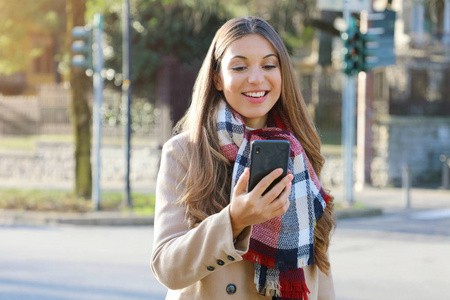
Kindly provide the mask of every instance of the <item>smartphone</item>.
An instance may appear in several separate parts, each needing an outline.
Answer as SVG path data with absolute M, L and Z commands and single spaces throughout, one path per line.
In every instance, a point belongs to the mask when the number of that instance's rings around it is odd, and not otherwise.
M 290 142 L 285 140 L 258 140 L 252 142 L 251 147 L 250 178 L 249 180 L 248 191 L 251 191 L 259 182 L 263 178 L 277 168 L 283 168 L 283 173 L 264 191 L 263 195 L 279 182 L 283 177 L 287 175 L 288 165 L 290 150 Z

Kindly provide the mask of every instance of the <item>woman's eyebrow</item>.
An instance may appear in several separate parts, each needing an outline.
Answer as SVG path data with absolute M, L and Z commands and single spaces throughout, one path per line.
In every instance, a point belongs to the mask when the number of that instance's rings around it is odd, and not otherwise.
M 265 59 L 269 57 L 273 56 L 277 58 L 279 57 L 276 54 L 272 53 L 270 53 L 263 57 L 263 59 Z M 247 60 L 248 58 L 244 56 L 240 55 L 235 55 L 237 56 L 232 57 L 232 59 L 240 58 L 241 59 Z
M 273 56 L 277 58 L 279 57 L 275 54 L 271 53 L 272 54 L 269 54 L 263 57 L 264 59 L 269 57 Z

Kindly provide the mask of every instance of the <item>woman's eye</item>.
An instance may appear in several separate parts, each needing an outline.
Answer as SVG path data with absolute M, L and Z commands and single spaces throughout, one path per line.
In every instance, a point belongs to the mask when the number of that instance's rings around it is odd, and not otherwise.
M 273 69 L 277 67 L 276 65 L 267 65 L 263 67 L 264 69 L 269 70 Z
M 233 67 L 232 70 L 237 71 L 242 71 L 246 68 L 243 66 L 239 66 L 237 67 Z

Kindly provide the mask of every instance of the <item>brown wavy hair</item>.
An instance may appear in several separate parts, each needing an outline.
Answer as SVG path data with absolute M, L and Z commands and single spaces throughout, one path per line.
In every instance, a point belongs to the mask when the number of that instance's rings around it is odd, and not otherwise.
M 319 177 L 324 163 L 324 159 L 320 152 L 321 142 L 301 94 L 289 55 L 283 42 L 274 29 L 265 20 L 255 17 L 245 17 L 228 20 L 217 32 L 213 40 L 200 70 L 194 86 L 191 105 L 183 118 L 175 128 L 175 133 L 188 131 L 189 140 L 194 145 L 190 166 L 185 178 L 187 189 L 179 202 L 186 205 L 186 212 L 190 225 L 194 226 L 210 215 L 218 212 L 229 204 L 230 198 L 232 164 L 221 154 L 216 125 L 216 115 L 218 104 L 224 97 L 222 93 L 215 88 L 214 81 L 214 74 L 220 71 L 221 61 L 228 46 L 236 40 L 250 34 L 259 34 L 267 39 L 277 51 L 282 77 L 282 86 L 280 98 L 274 107 L 283 112 L 292 128 L 293 133 L 300 142 Z M 327 254 L 330 238 L 330 233 L 336 224 L 333 218 L 333 202 L 330 200 L 315 230 L 315 263 L 323 272 L 328 273 L 329 265 Z

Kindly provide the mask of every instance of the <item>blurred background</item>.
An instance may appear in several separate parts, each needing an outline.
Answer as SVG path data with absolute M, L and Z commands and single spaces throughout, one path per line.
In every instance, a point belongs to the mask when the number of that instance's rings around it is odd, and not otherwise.
M 279 33 L 289 50 L 303 96 L 319 130 L 326 162 L 321 175 L 323 184 L 335 197 L 338 225 L 331 240 L 330 255 L 338 300 L 382 299 L 447 299 L 450 274 L 450 167 L 450 0 L 351 0 L 352 17 L 361 25 L 361 7 L 374 11 L 394 10 L 393 43 L 394 63 L 361 72 L 354 69 L 357 104 L 351 110 L 356 116 L 353 157 L 351 188 L 356 191 L 353 205 L 346 205 L 343 155 L 346 149 L 342 144 L 343 98 L 347 77 L 342 73 L 343 49 L 349 49 L 341 37 L 344 30 L 343 1 L 315 0 L 0 0 L 0 300 L 97 299 L 165 299 L 166 288 L 156 281 L 149 268 L 153 231 L 153 222 L 155 184 L 162 145 L 170 137 L 172 127 L 181 117 L 189 105 L 194 80 L 216 30 L 229 18 L 255 14 L 269 21 Z M 72 47 L 81 38 L 72 36 L 74 31 L 87 32 L 103 26 L 100 51 L 94 46 L 85 55 L 102 53 L 105 65 L 96 72 L 88 62 L 83 69 L 70 63 L 77 53 Z M 100 111 L 101 135 L 100 161 L 96 154 L 95 112 L 99 77 L 104 80 Z M 127 39 L 130 46 L 130 75 L 127 71 Z M 97 166 L 100 162 L 100 184 L 95 183 Z M 95 186 L 100 186 L 101 194 L 94 197 Z M 129 26 L 129 40 L 124 33 L 126 22 Z M 130 136 L 129 161 L 126 152 Z M 92 199 L 100 200 L 99 208 Z M 128 136 L 127 120 L 131 120 Z
M 93 25 L 94 14 L 100 13 L 104 16 L 102 48 L 105 64 L 101 74 L 105 81 L 104 100 L 101 109 L 102 131 L 101 189 L 118 190 L 123 184 L 125 172 L 122 87 L 124 83 L 122 71 L 123 37 L 122 32 L 123 0 L 0 0 L 0 188 L 73 189 L 76 194 L 89 198 L 91 190 L 91 164 L 95 163 L 92 150 L 92 110 L 93 104 L 92 71 L 71 67 L 72 28 L 76 26 Z M 322 151 L 327 161 L 321 178 L 325 186 L 336 189 L 342 185 L 343 167 L 341 156 L 342 58 L 339 25 L 342 21 L 342 11 L 328 10 L 333 1 L 255 0 L 130 0 L 131 94 L 131 118 L 130 183 L 133 191 L 153 193 L 161 147 L 170 136 L 172 126 L 180 119 L 190 102 L 192 87 L 202 60 L 216 30 L 230 17 L 257 15 L 269 21 L 280 34 L 290 52 L 304 98 L 320 132 L 323 144 Z M 395 46 L 396 64 L 359 74 L 358 81 L 367 87 L 358 91 L 358 136 L 356 140 L 354 172 L 356 188 L 373 187 L 401 187 L 403 170 L 408 167 L 412 186 L 430 188 L 448 187 L 447 158 L 450 150 L 450 0 L 374 0 L 366 2 L 377 10 L 391 9 L 397 12 L 395 27 Z

